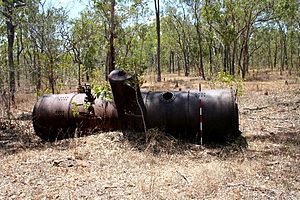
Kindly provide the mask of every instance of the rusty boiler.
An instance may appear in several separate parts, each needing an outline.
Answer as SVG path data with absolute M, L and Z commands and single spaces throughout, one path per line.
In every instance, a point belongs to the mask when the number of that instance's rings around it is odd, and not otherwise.
M 92 109 L 88 109 L 84 106 L 87 105 L 86 99 L 87 95 L 83 92 L 78 94 L 67 94 L 45 95 L 38 100 L 33 109 L 33 126 L 36 133 L 41 139 L 48 141 L 73 137 L 77 134 L 79 136 L 98 130 L 108 131 L 118 129 L 120 126 L 118 119 L 117 111 L 114 103 L 112 102 L 96 99 L 93 105 L 90 105 Z
M 137 80 L 133 81 L 131 76 L 120 70 L 115 70 L 110 74 L 109 78 L 114 98 L 118 111 L 119 117 L 125 114 L 127 118 L 123 123 L 132 123 L 133 120 L 138 127 L 153 128 L 157 128 L 178 138 L 184 139 L 189 141 L 198 143 L 202 139 L 206 141 L 211 140 L 216 141 L 238 136 L 240 134 L 239 130 L 238 109 L 235 96 L 231 90 L 216 90 L 175 92 L 146 92 L 140 93 Z
M 48 95 L 41 97 L 34 107 L 33 112 L 33 124 L 36 134 L 44 140 L 52 141 L 56 139 L 60 139 L 72 137 L 77 134 L 84 135 L 93 131 L 98 130 L 106 131 L 113 130 L 130 130 L 139 132 L 143 132 L 151 128 L 156 128 L 172 135 L 177 138 L 183 139 L 191 142 L 198 143 L 202 141 L 218 141 L 238 136 L 240 133 L 239 129 L 238 108 L 234 95 L 231 90 L 219 90 L 172 92 L 168 91 L 164 92 L 141 92 L 139 87 L 138 80 L 134 77 L 121 70 L 113 70 L 109 76 L 109 80 L 114 98 L 114 102 L 111 102 L 99 99 L 95 99 L 89 90 L 79 94 L 70 94 Z M 87 103 L 90 107 L 86 108 Z
M 174 137 L 186 139 L 195 142 L 199 142 L 201 138 L 204 140 L 213 140 L 215 141 L 237 136 L 239 134 L 238 125 L 238 108 L 231 90 L 208 90 L 199 92 L 195 91 L 179 92 L 150 92 L 143 94 L 145 105 L 147 112 L 147 124 L 149 128 L 157 127 L 162 130 L 173 135 Z

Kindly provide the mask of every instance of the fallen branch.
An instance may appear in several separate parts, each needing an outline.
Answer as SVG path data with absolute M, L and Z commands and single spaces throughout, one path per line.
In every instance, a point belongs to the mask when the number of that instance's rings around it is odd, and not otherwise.
M 277 161 L 272 162 L 266 163 L 266 166 L 271 166 L 279 164 L 279 162 Z
M 181 173 L 179 171 L 175 171 L 188 183 L 189 183 L 188 179 Z
M 255 110 L 260 110 L 270 107 L 268 106 L 262 106 L 262 107 L 248 108 L 244 108 L 244 110 L 254 111 Z

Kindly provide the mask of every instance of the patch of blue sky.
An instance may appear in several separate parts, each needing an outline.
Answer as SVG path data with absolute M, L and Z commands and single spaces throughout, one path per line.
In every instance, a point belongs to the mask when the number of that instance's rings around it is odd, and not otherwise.
M 63 7 L 67 11 L 69 16 L 71 19 L 78 18 L 80 14 L 80 12 L 87 8 L 89 1 L 87 0 L 46 0 L 46 6 L 49 7 L 54 7 L 58 8 Z
M 67 11 L 70 18 L 73 19 L 78 18 L 83 10 L 89 6 L 90 1 L 88 0 L 46 0 L 46 6 L 49 7 L 54 7 L 58 8 L 63 7 Z M 154 2 L 149 0 L 145 2 L 146 3 L 151 12 L 150 16 L 147 16 L 146 20 L 145 18 L 139 19 L 144 23 L 152 23 L 155 19 L 154 6 Z M 163 13 L 162 11 L 164 8 L 164 3 L 161 2 L 161 13 Z M 130 19 L 129 21 L 128 24 L 132 23 Z

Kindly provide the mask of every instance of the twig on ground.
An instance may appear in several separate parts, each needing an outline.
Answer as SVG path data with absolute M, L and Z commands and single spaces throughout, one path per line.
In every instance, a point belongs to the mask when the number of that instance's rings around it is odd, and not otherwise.
M 256 110 L 260 110 L 270 107 L 268 106 L 264 106 L 258 107 L 259 106 L 252 108 L 247 108 L 247 107 L 243 109 L 246 110 L 252 111 Z
M 176 170 L 177 173 L 189 184 L 189 181 L 188 180 L 183 174 Z

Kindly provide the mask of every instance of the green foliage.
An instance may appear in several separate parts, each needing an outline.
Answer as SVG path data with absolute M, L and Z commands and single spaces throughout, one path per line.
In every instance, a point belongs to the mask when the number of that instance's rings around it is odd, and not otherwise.
M 73 117 L 75 117 L 79 116 L 79 110 L 78 110 L 80 106 L 80 105 L 75 102 L 70 103 L 72 104 L 72 108 L 71 109 Z
M 79 114 L 79 110 L 80 106 L 82 106 L 84 110 L 85 110 L 87 114 L 91 114 L 89 113 L 88 112 L 90 108 L 91 106 L 92 108 L 92 103 L 88 102 L 83 104 L 78 104 L 75 102 L 70 103 L 72 104 L 71 113 L 72 111 L 72 116 L 74 117 L 78 117 L 80 113 Z
M 95 93 L 97 98 L 99 98 L 103 100 L 109 101 L 113 101 L 113 97 L 112 93 L 111 88 L 108 82 L 102 82 L 102 84 L 100 85 L 95 85 L 94 83 L 92 88 L 94 92 Z
M 249 62 L 249 70 L 254 68 L 263 69 L 267 67 L 277 69 L 282 66 L 286 69 L 299 70 L 298 65 L 299 57 L 298 53 L 299 39 L 300 4 L 299 0 L 239 0 L 235 1 L 227 0 L 222 1 L 198 0 L 193 1 L 186 0 L 182 1 L 165 1 L 161 6 L 161 10 L 164 14 L 161 18 L 161 65 L 162 71 L 167 71 L 172 55 L 174 55 L 175 70 L 179 65 L 182 70 L 185 66 L 192 70 L 198 68 L 200 61 L 200 45 L 202 50 L 204 69 L 211 71 L 213 76 L 224 67 L 234 75 Z M 53 92 L 48 87 L 55 86 L 54 90 L 60 92 L 63 85 L 58 83 L 67 83 L 71 85 L 78 81 L 78 68 L 81 67 L 80 73 L 81 79 L 102 80 L 107 72 L 106 68 L 109 62 L 109 50 L 111 6 L 112 1 L 96 0 L 91 1 L 91 6 L 81 12 L 79 17 L 75 19 L 67 16 L 65 8 L 50 7 L 37 0 L 29 1 L 18 1 L 25 2 L 26 6 L 16 8 L 13 22 L 16 26 L 14 53 L 15 67 L 21 75 L 21 83 L 28 83 L 27 88 L 35 86 L 38 96 L 44 94 Z M 145 71 L 151 72 L 156 70 L 156 26 L 153 9 L 147 0 L 116 0 L 114 26 L 115 24 L 114 42 L 116 67 L 137 75 L 140 81 Z M 0 20 L 0 54 L 2 58 L 0 62 L 0 77 L 5 89 L 9 84 L 7 56 L 6 19 L 2 12 Z M 108 84 L 103 82 L 100 86 L 93 86 L 97 97 L 112 100 L 112 95 Z M 218 82 L 230 85 L 235 84 L 240 89 L 242 81 L 222 72 L 217 75 Z M 0 9 L 4 10 L 4 3 L 0 0 Z M 9 4 L 17 1 L 9 0 Z M 199 34 L 201 38 L 201 46 L 199 40 Z M 200 28 L 196 27 L 198 21 Z M 235 67 L 231 72 L 230 67 Z
M 44 91 L 44 94 L 51 94 L 52 93 L 51 88 L 47 87 Z
M 83 107 L 85 110 L 90 110 L 88 109 L 92 106 L 91 102 L 88 102 L 84 104 Z
M 230 87 L 236 90 L 236 94 L 239 96 L 243 95 L 244 91 L 244 85 L 243 80 L 234 76 L 229 74 L 230 73 L 224 72 L 218 72 L 217 76 L 214 80 L 214 82 L 219 82 L 224 84 L 228 87 Z
M 43 95 L 42 91 L 40 90 L 36 90 L 36 96 L 39 97 Z
M 136 56 L 137 57 L 124 57 L 120 58 L 117 60 L 117 64 L 118 68 L 122 69 L 129 73 L 133 73 L 138 75 L 138 76 L 142 75 L 147 68 L 146 64 L 140 58 Z
M 229 83 L 236 82 L 237 78 L 236 80 L 235 76 L 228 74 L 230 73 L 225 72 L 221 71 L 223 72 L 218 72 L 216 80 L 224 83 Z
M 58 95 L 64 87 L 65 85 L 63 83 L 60 83 L 56 84 L 56 88 Z

